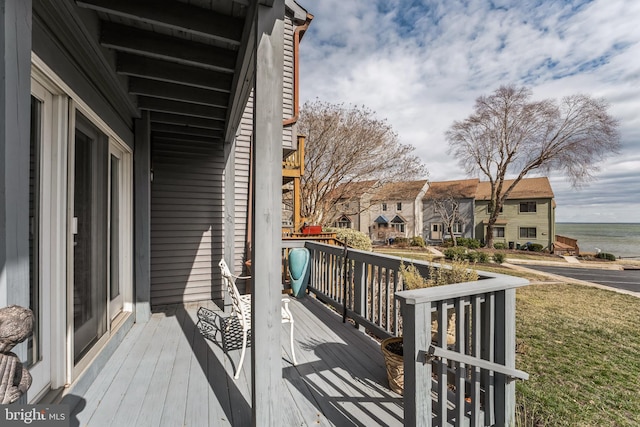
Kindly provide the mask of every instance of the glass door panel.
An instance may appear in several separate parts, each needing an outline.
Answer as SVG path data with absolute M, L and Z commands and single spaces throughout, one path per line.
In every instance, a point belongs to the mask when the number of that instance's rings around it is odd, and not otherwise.
M 107 141 L 105 136 L 81 114 L 77 112 L 73 153 L 74 157 L 73 172 L 73 216 L 71 225 L 73 236 L 73 285 L 74 363 L 78 361 L 107 331 L 107 217 L 106 213 L 107 203 Z
M 121 240 L 120 235 L 121 231 L 120 222 L 122 214 L 121 210 L 122 206 L 121 200 L 123 192 L 121 190 L 122 180 L 121 175 L 122 173 L 121 160 L 119 153 L 112 151 L 110 155 L 110 183 L 109 236 L 110 249 L 109 270 L 110 319 L 112 319 L 122 311 L 123 305 L 123 300 L 121 286 Z

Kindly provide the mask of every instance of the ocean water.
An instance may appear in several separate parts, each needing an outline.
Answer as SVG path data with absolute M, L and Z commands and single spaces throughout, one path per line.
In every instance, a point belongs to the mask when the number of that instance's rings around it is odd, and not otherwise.
M 590 253 L 596 253 L 598 248 L 603 252 L 613 253 L 616 257 L 629 258 L 635 258 L 640 259 L 640 223 L 556 223 L 556 234 L 577 239 L 579 248 L 581 252 Z

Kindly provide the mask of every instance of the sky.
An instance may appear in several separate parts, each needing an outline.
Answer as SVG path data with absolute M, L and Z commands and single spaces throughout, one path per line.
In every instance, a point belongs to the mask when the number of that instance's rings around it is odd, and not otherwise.
M 579 93 L 606 99 L 610 105 L 609 113 L 619 121 L 622 149 L 599 165 L 596 180 L 575 189 L 559 171 L 549 175 L 556 199 L 556 222 L 640 222 L 640 0 L 523 1 L 519 0 L 298 0 L 314 18 L 300 45 L 300 101 L 321 101 L 367 107 L 374 110 L 377 118 L 387 120 L 404 144 L 411 144 L 428 169 L 431 182 L 467 178 L 454 157 L 447 154 L 448 147 L 444 134 L 454 121 L 463 120 L 472 114 L 476 97 L 493 93 L 502 84 L 513 84 L 530 88 L 534 99 L 557 99 Z

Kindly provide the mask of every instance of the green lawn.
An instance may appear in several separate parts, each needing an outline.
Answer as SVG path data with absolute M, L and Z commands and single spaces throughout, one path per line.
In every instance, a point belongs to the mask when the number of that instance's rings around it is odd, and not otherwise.
M 576 285 L 541 285 L 517 289 L 517 368 L 530 373 L 530 380 L 517 383 L 517 401 L 528 419 L 520 425 L 533 426 L 640 426 L 640 329 L 637 324 L 640 319 L 640 298 L 599 289 Z
M 640 426 L 640 298 L 592 287 L 566 284 L 533 284 L 517 290 L 517 368 L 530 373 L 530 380 L 517 382 L 517 400 L 520 418 L 518 426 L 536 427 L 547 426 L 635 426 Z M 428 260 L 428 256 L 423 253 L 398 250 L 379 251 L 408 259 Z M 494 264 L 479 264 L 478 269 L 515 275 L 519 273 Z M 527 279 L 534 281 L 540 277 L 524 274 Z

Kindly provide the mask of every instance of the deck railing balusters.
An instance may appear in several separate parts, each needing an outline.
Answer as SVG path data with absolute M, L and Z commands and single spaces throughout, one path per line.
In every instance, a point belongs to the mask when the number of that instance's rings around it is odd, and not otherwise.
M 508 425 L 515 420 L 515 385 L 512 378 L 526 378 L 526 374 L 515 370 L 515 289 L 528 283 L 522 279 L 491 273 L 479 272 L 482 280 L 403 292 L 398 272 L 401 262 L 400 258 L 350 249 L 344 255 L 343 248 L 309 242 L 304 245 L 312 252 L 310 288 L 319 298 L 340 310 L 346 308 L 348 316 L 354 319 L 357 325 L 381 338 L 404 334 L 405 380 L 404 408 L 406 425 L 431 426 L 432 409 L 437 426 L 453 422 L 457 425 Z M 455 329 L 455 344 L 447 345 L 449 310 L 456 314 Z M 432 343 L 431 322 L 434 318 L 438 323 L 438 331 Z M 422 274 L 426 274 L 429 264 L 413 261 Z M 434 367 L 436 381 L 431 380 Z M 447 268 L 436 264 L 434 268 Z M 432 403 L 432 392 L 436 395 Z

